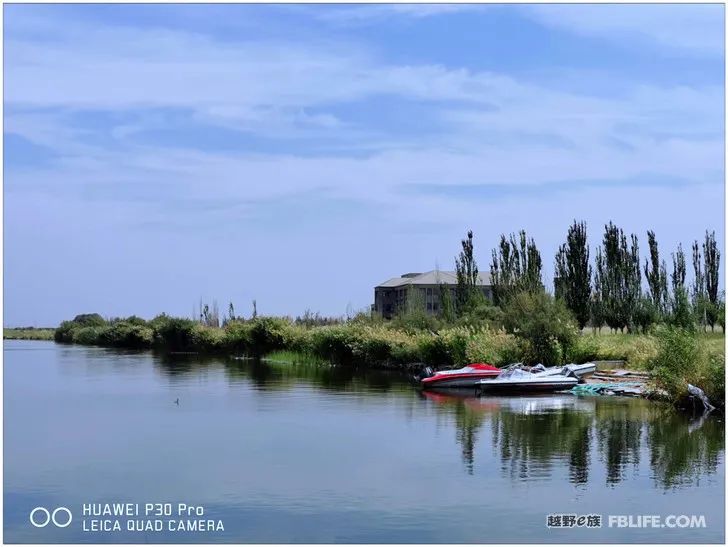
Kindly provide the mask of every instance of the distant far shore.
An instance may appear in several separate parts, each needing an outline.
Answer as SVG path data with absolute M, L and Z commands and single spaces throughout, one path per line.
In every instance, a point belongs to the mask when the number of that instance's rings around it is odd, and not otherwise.
M 54 339 L 55 328 L 45 327 L 16 327 L 12 328 L 3 328 L 3 339 L 10 340 L 43 340 L 50 341 Z

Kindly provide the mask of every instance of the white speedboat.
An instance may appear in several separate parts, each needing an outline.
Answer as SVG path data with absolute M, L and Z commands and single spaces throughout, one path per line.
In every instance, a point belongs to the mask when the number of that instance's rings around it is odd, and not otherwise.
M 573 363 L 562 366 L 558 366 L 543 368 L 540 370 L 535 367 L 530 370 L 534 373 L 552 375 L 567 375 L 571 372 L 578 378 L 584 377 L 593 373 L 596 371 L 596 365 L 593 363 L 575 364 Z
M 534 392 L 541 393 L 568 390 L 578 384 L 578 379 L 572 371 L 568 371 L 568 375 L 558 373 L 553 375 L 550 371 L 536 372 L 530 372 L 518 367 L 514 367 L 505 371 L 495 378 L 478 382 L 476 389 L 479 394 L 497 392 L 501 393 L 508 392 L 515 393 Z

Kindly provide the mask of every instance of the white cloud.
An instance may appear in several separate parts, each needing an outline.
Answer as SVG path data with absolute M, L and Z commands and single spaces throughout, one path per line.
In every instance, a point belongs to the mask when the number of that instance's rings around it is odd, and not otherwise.
M 308 44 L 257 42 L 221 42 L 185 32 L 111 28 L 85 28 L 75 25 L 61 31 L 53 48 L 17 36 L 7 41 L 6 102 L 11 108 L 6 129 L 61 152 L 65 168 L 41 175 L 48 180 L 86 180 L 88 184 L 161 184 L 174 179 L 191 199 L 212 192 L 226 200 L 252 200 L 283 196 L 305 188 L 327 188 L 343 197 L 382 202 L 403 185 L 414 183 L 463 184 L 523 184 L 586 179 L 627 179 L 647 174 L 711 181 L 722 171 L 722 89 L 712 88 L 634 86 L 617 98 L 599 98 L 524 82 L 507 75 L 433 65 L 400 65 L 387 63 L 348 43 L 329 48 Z M 193 120 L 244 130 L 263 137 L 302 136 L 325 133 L 336 139 L 356 135 L 363 154 L 354 157 L 333 153 L 305 158 L 284 150 L 266 155 L 237 152 L 213 153 L 136 144 L 133 136 L 144 129 L 169 127 L 164 108 L 189 108 Z M 444 123 L 438 136 L 410 135 L 396 141 L 366 127 L 357 127 L 343 116 L 327 113 L 326 107 L 339 101 L 359 101 L 376 96 L 395 96 L 403 100 L 430 101 L 429 116 Z M 74 110 L 95 109 L 123 112 L 140 107 L 151 108 L 151 114 L 115 126 L 111 132 L 122 147 L 118 151 L 90 141 L 72 123 Z M 14 114 L 13 106 L 44 111 Z M 52 106 L 59 112 L 44 113 Z
M 546 260 L 572 217 L 586 218 L 594 229 L 612 217 L 631 232 L 653 227 L 670 242 L 699 236 L 704 226 L 721 220 L 723 168 L 723 90 L 717 87 L 644 85 L 623 81 L 618 95 L 592 94 L 510 75 L 435 64 L 395 63 L 350 42 L 221 40 L 188 32 L 87 25 L 77 21 L 35 27 L 26 19 L 24 29 L 6 37 L 6 131 L 52 149 L 59 157 L 52 166 L 6 171 L 5 184 L 9 231 L 33 236 L 15 245 L 12 287 L 34 278 L 25 299 L 47 284 L 46 272 L 21 259 L 24 252 L 42 253 L 57 246 L 57 235 L 69 231 L 89 237 L 72 253 L 57 256 L 57 268 L 74 273 L 87 255 L 105 263 L 111 281 L 96 292 L 117 293 L 129 285 L 123 265 L 133 254 L 117 250 L 142 248 L 161 275 L 152 277 L 141 265 L 137 284 L 149 292 L 137 303 L 154 302 L 162 290 L 173 303 L 179 294 L 195 294 L 201 283 L 225 287 L 218 295 L 226 297 L 241 286 L 277 286 L 270 277 L 286 270 L 291 255 L 302 265 L 312 252 L 321 252 L 305 286 L 325 287 L 320 294 L 268 295 L 281 300 L 277 313 L 304 309 L 311 301 L 322 302 L 322 311 L 334 310 L 329 287 L 341 279 L 335 266 L 350 262 L 361 277 L 340 287 L 343 300 L 355 283 L 363 287 L 359 306 L 368 303 L 370 284 L 414 261 L 449 263 L 464 226 L 474 227 L 486 252 L 499 233 L 525 228 L 537 234 Z M 213 152 L 137 138 L 150 130 L 176 131 L 178 118 L 185 117 L 185 132 L 196 124 L 214 124 L 282 143 L 265 153 L 233 148 Z M 455 188 L 467 184 L 539 185 L 539 194 L 486 200 L 459 196 Z M 421 104 L 422 124 L 404 132 L 367 100 L 384 97 L 401 104 Z M 279 255 L 270 255 L 270 235 L 256 223 L 282 203 L 294 203 L 272 225 L 281 232 Z M 327 135 L 334 144 L 316 154 L 298 153 L 284 144 L 285 139 Z M 244 267 L 230 258 L 230 244 L 219 233 L 235 238 L 241 256 L 266 256 L 267 271 Z M 626 188 L 624 183 L 644 177 L 687 180 L 687 188 Z M 582 14 L 584 32 L 621 34 L 626 23 L 594 21 Z M 321 205 L 327 201 L 354 203 L 351 219 L 341 222 Z M 334 256 L 324 248 L 311 250 L 311 240 L 333 237 L 342 250 Z M 429 183 L 454 188 L 449 195 L 426 195 L 414 186 Z M 316 234 L 306 231 L 305 211 L 312 219 L 336 219 Z M 544 195 L 544 185 L 573 183 L 579 192 Z M 184 270 L 188 278 L 172 286 L 147 286 L 149 278 L 166 281 Z M 676 40 L 680 47 L 704 52 L 697 37 Z M 615 186 L 597 189 L 578 185 L 585 180 L 613 181 Z M 134 226 L 164 226 L 140 237 Z M 191 262 L 209 263 L 216 266 L 192 271 Z M 415 227 L 427 222 L 438 226 L 426 233 Z M 661 44 L 664 29 L 648 38 Z M 311 205 L 301 195 L 323 196 Z M 576 15 L 562 25 L 579 26 Z M 226 272 L 212 280 L 209 271 Z
M 654 44 L 664 48 L 681 50 L 701 54 L 721 55 L 724 51 L 724 6 L 717 4 L 599 4 L 584 5 L 580 4 L 540 4 L 523 6 L 523 12 L 543 24 L 587 36 L 594 36 L 618 42 L 632 41 L 636 40 Z
M 400 16 L 400 17 L 418 19 L 455 13 L 466 12 L 483 11 L 491 7 L 485 4 L 451 4 L 442 3 L 438 4 L 386 4 L 352 5 L 344 7 L 331 7 L 318 13 L 318 19 L 346 25 L 370 23 L 383 19 Z

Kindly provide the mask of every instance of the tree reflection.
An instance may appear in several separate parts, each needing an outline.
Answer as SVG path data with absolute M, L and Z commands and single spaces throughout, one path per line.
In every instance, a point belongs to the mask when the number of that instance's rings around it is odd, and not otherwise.
M 480 398 L 427 393 L 423 396 L 437 404 L 436 408 L 453 416 L 456 442 L 461 446 L 462 459 L 469 474 L 474 474 L 478 435 L 487 424 L 491 427 L 493 447 L 500 462 L 502 471 L 515 480 L 521 481 L 552 477 L 557 467 L 567 467 L 569 480 L 574 485 L 587 485 L 593 470 L 589 468 L 601 461 L 605 470 L 607 485 L 616 486 L 627 478 L 625 471 L 631 466 L 638 473 L 649 474 L 663 487 L 672 487 L 688 484 L 698 484 L 701 478 L 717 471 L 724 450 L 723 423 L 713 418 L 707 418 L 701 423 L 693 422 L 669 408 L 644 400 L 605 397 L 582 399 L 570 396 Z M 641 452 L 649 445 L 649 468 L 642 469 Z
M 230 383 L 237 384 L 248 382 L 258 390 L 278 390 L 293 389 L 296 385 L 309 384 L 321 389 L 340 391 L 361 391 L 385 393 L 391 391 L 406 391 L 411 393 L 411 387 L 399 373 L 387 371 L 356 369 L 351 367 L 333 366 L 308 359 L 304 356 L 295 356 L 289 361 L 261 358 L 254 359 L 209 357 L 193 354 L 160 354 L 154 357 L 155 366 L 163 374 L 171 379 L 216 370 L 222 370 Z
M 538 404 L 528 411 L 514 407 L 506 407 L 498 414 L 493 416 L 493 443 L 500 456 L 502 469 L 515 479 L 523 480 L 548 476 L 555 463 L 560 461 L 568 462 L 570 481 L 577 483 L 585 483 L 588 479 L 590 432 L 592 417 L 589 413 L 575 407 L 566 405 L 559 408 L 549 408 L 542 404 L 540 410 Z
M 462 457 L 468 473 L 472 475 L 474 470 L 474 454 L 476 439 L 476 433 L 482 427 L 483 421 L 483 413 L 475 410 L 466 405 L 464 401 L 459 401 L 455 408 L 456 442 L 461 445 Z
M 637 468 L 640 462 L 640 443 L 643 423 L 642 416 L 636 415 L 633 408 L 627 404 L 621 405 L 599 405 L 597 413 L 596 434 L 600 453 L 606 467 L 606 481 L 608 485 L 613 485 L 623 480 L 626 467 L 631 465 Z
M 434 403 L 435 412 L 449 416 L 454 430 L 454 440 L 460 449 L 462 461 L 468 474 L 475 474 L 478 439 L 489 432 L 496 460 L 504 473 L 516 480 L 530 480 L 551 477 L 556 469 L 566 469 L 571 484 L 584 485 L 594 476 L 593 465 L 604 465 L 607 485 L 616 486 L 627 478 L 625 471 L 631 466 L 638 473 L 650 475 L 658 485 L 668 488 L 697 484 L 707 474 L 714 474 L 720 467 L 724 450 L 724 424 L 713 417 L 692 421 L 684 415 L 650 401 L 609 397 L 577 397 L 569 395 L 491 397 L 474 398 L 471 390 L 460 392 L 424 392 L 418 396 L 404 375 L 385 371 L 365 370 L 310 362 L 303 358 L 292 362 L 206 358 L 196 355 L 154 354 L 154 367 L 175 384 L 192 375 L 210 376 L 219 375 L 231 385 L 250 386 L 257 391 L 284 391 L 305 387 L 334 392 L 366 394 L 368 398 L 386 395 L 397 399 L 399 408 L 410 419 L 423 419 L 422 398 Z
M 648 427 L 648 435 L 650 451 L 650 462 L 656 482 L 664 488 L 671 488 L 684 484 L 698 484 L 702 475 L 715 473 L 720 463 L 724 447 L 724 428 L 722 423 L 715 419 L 709 417 L 700 423 L 692 423 L 687 416 L 664 410 L 657 419 L 651 420 Z

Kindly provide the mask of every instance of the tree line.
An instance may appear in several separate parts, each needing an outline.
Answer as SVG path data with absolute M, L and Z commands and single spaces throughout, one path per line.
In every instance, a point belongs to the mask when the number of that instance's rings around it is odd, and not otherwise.
M 554 259 L 553 296 L 569 309 L 580 329 L 589 326 L 596 329 L 606 326 L 614 331 L 627 332 L 647 332 L 654 324 L 663 323 L 687 329 L 725 327 L 724 292 L 719 291 L 720 252 L 713 232 L 706 231 L 702 242 L 695 240 L 692 245 L 693 281 L 687 285 L 687 260 L 681 243 L 671 255 L 671 266 L 669 276 L 667 262 L 662 258 L 654 230 L 647 232 L 649 255 L 642 263 L 637 234 L 628 235 L 611 221 L 604 226 L 604 232 L 592 261 L 585 222 L 575 220 L 568 230 L 565 242 L 559 246 Z M 492 250 L 490 269 L 494 305 L 505 310 L 515 296 L 523 293 L 538 294 L 547 292 L 542 277 L 542 258 L 534 240 L 523 229 L 516 234 L 501 235 L 498 246 Z M 466 310 L 473 297 L 477 300 L 481 291 L 477 290 L 478 269 L 473 250 L 473 235 L 471 230 L 462 242 L 462 250 L 455 263 L 458 282 L 454 310 L 456 315 Z

